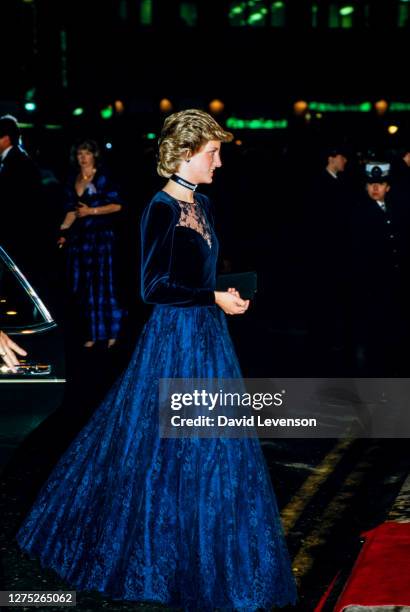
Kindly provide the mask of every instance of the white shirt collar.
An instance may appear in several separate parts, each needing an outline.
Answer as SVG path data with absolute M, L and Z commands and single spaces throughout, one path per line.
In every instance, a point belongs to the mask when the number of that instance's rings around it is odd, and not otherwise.
M 327 168 L 326 167 L 327 172 L 335 179 L 339 178 L 338 177 L 336 173 L 335 173 L 331 170 Z
M 4 160 L 10 151 L 13 147 L 12 145 L 11 145 L 2 152 L 1 157 L 1 161 L 5 161 Z

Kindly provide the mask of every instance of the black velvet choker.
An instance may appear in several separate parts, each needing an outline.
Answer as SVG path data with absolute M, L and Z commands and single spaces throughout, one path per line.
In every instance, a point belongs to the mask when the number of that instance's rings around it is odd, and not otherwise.
M 169 179 L 173 181 L 182 186 L 191 190 L 191 191 L 195 191 L 198 185 L 190 182 L 186 180 L 175 174 L 174 174 L 169 177 Z

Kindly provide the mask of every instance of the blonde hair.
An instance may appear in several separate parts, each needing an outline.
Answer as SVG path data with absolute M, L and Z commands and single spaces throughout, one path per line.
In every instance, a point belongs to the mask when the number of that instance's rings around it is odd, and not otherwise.
M 159 175 L 167 178 L 177 171 L 178 167 L 183 160 L 188 158 L 200 150 L 203 145 L 212 140 L 216 140 L 222 142 L 230 142 L 233 138 L 233 134 L 224 130 L 209 114 L 201 110 L 195 109 L 190 109 L 174 113 L 167 118 L 164 123 L 159 140 L 159 154 L 157 166 L 157 171 Z

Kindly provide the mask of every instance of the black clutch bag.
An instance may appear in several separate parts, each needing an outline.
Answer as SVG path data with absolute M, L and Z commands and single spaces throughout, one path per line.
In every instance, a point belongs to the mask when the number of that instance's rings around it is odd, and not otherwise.
M 216 280 L 216 291 L 227 291 L 229 287 L 235 288 L 243 299 L 253 299 L 257 289 L 257 273 L 253 271 L 248 271 L 250 272 L 223 274 L 219 275 Z

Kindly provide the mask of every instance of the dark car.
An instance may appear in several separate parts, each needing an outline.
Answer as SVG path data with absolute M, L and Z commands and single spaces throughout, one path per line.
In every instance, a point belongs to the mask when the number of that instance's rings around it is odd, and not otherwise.
M 27 357 L 23 359 L 16 373 L 11 372 L 9 368 L 0 361 L 0 466 L 16 445 L 47 416 L 56 409 L 61 402 L 64 390 L 65 376 L 64 358 L 62 333 L 51 314 L 31 284 L 5 251 L 0 246 L 0 328 L 28 352 Z

